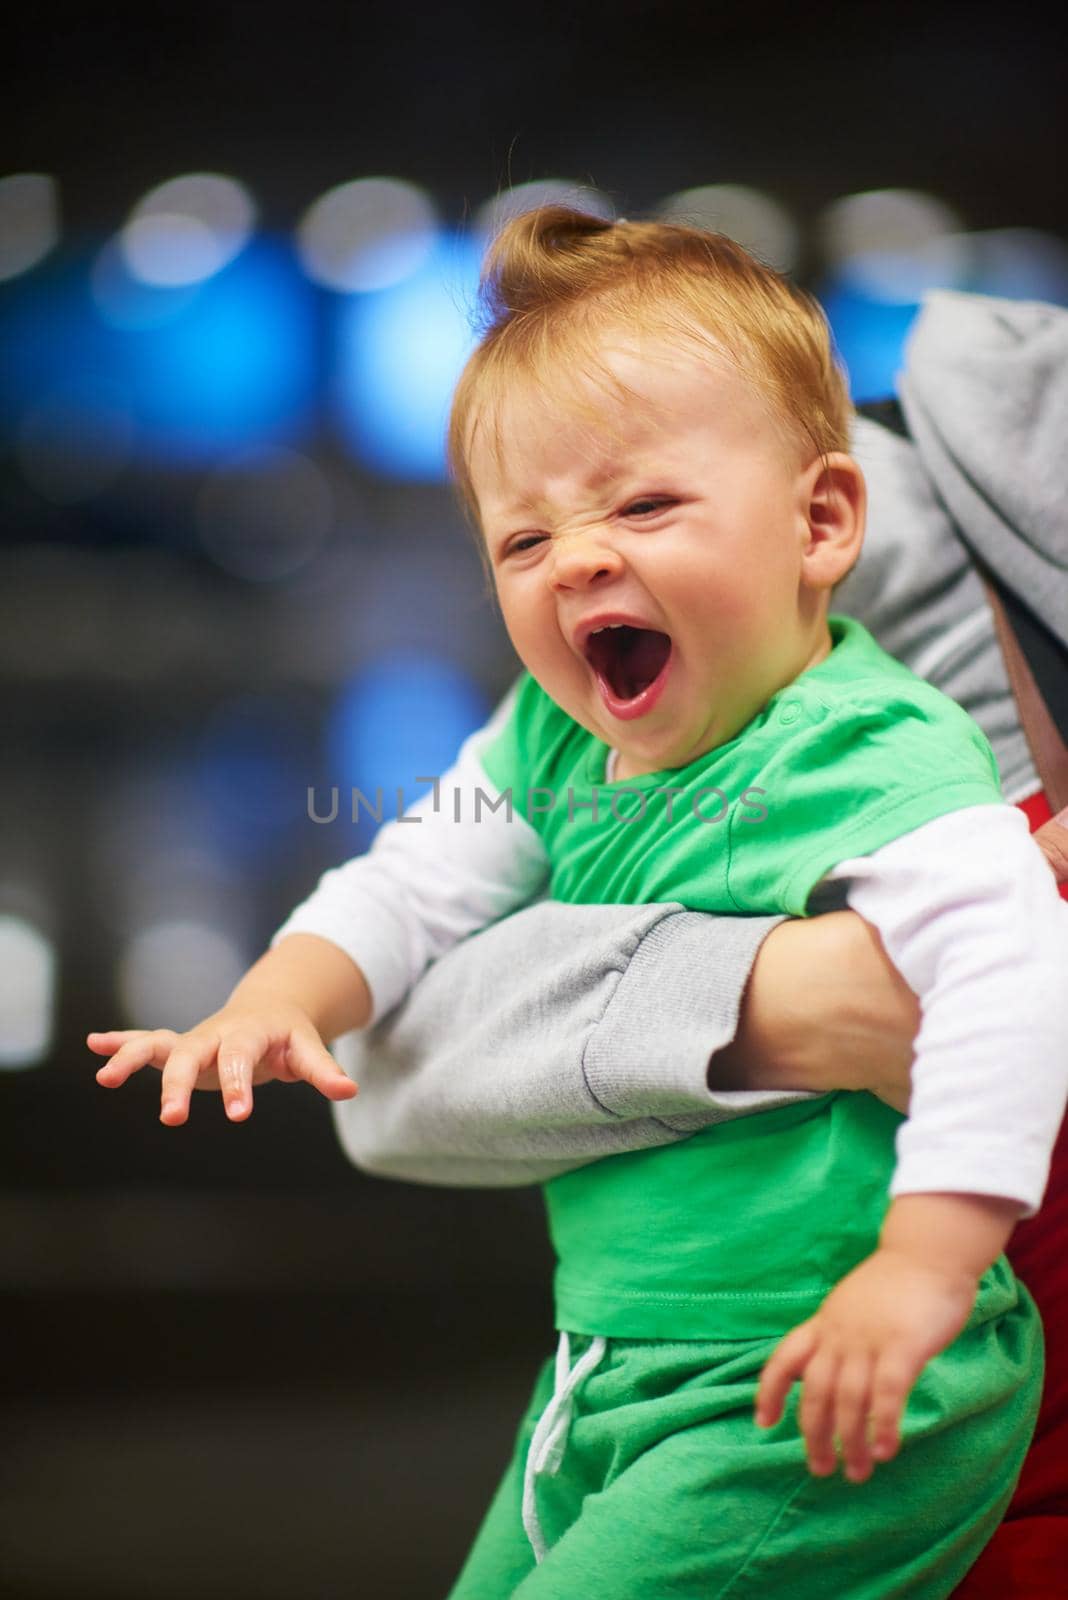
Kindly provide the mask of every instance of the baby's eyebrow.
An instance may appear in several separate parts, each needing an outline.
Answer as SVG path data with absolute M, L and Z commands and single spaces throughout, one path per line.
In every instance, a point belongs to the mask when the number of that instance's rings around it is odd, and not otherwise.
M 577 492 L 583 495 L 598 496 L 604 494 L 631 493 L 649 487 L 653 477 L 666 479 L 665 474 L 672 477 L 676 469 L 658 453 L 640 449 L 634 453 L 621 452 L 607 458 L 601 456 L 588 464 L 588 469 L 577 481 Z M 533 493 L 496 502 L 484 517 L 486 530 L 492 527 L 494 539 L 510 533 L 539 529 L 552 518 L 558 508 L 550 495 Z
M 641 461 L 623 459 L 607 465 L 595 465 L 579 482 L 579 492 L 587 494 L 596 494 L 606 489 L 615 487 L 646 469 Z M 528 517 L 540 518 L 552 512 L 553 502 L 546 496 L 532 495 L 504 503 L 495 510 L 495 515 L 505 520 Z

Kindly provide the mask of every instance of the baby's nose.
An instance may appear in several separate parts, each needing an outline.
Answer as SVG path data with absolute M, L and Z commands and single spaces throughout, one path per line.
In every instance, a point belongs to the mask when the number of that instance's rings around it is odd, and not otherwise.
M 617 573 L 622 565 L 622 559 L 610 541 L 593 529 L 581 533 L 559 536 L 553 545 L 552 577 L 554 582 L 568 586 L 592 581 L 602 574 L 611 575 Z

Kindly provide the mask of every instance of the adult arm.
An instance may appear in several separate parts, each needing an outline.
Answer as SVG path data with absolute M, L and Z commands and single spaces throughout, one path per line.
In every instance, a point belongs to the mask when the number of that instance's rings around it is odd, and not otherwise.
M 337 1040 L 335 1054 L 361 1086 L 358 1100 L 333 1109 L 341 1143 L 356 1165 L 375 1175 L 427 1183 L 504 1186 L 535 1182 L 617 1151 L 671 1142 L 711 1123 L 837 1087 L 875 1087 L 905 1109 L 912 1038 L 920 1018 L 915 998 L 885 957 L 877 934 L 852 912 L 836 912 L 808 921 L 710 916 L 673 905 L 574 906 L 544 901 L 474 935 L 430 968 L 403 1006 L 368 1033 Z
M 807 920 L 719 917 L 671 906 L 573 906 L 546 900 L 507 918 L 459 945 L 428 971 L 402 1007 L 363 1035 L 338 1039 L 334 1053 L 361 1086 L 358 1100 L 332 1108 L 342 1145 L 356 1165 L 375 1175 L 425 1183 L 508 1186 L 536 1182 L 604 1154 L 666 1142 L 719 1120 L 833 1089 L 868 1089 L 902 1111 L 908 1110 L 913 1043 L 921 1020 L 917 998 L 888 956 L 877 929 L 852 910 L 837 911 Z M 1068 876 L 1061 838 L 1068 830 L 1055 820 L 1034 836 L 1056 876 Z

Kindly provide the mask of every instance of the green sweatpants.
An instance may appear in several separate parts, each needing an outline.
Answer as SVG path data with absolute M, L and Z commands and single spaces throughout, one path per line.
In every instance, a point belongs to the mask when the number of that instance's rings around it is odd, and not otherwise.
M 608 1339 L 604 1354 L 574 1393 L 559 1466 L 534 1479 L 535 1514 L 548 1552 L 538 1564 L 522 1520 L 523 1471 L 535 1426 L 554 1393 L 554 1363 L 545 1362 L 517 1435 L 515 1452 L 449 1600 L 738 1600 L 892 1600 L 945 1600 L 992 1535 L 1011 1497 L 1036 1421 L 1043 1370 L 1042 1324 L 1022 1285 L 1016 1307 L 965 1332 L 926 1367 L 907 1401 L 900 1453 L 863 1484 L 809 1474 L 797 1421 L 798 1385 L 780 1422 L 768 1431 L 755 1427 L 753 1409 L 759 1374 L 778 1339 L 717 1343 Z M 569 1357 L 572 1369 L 593 1341 L 574 1334 Z

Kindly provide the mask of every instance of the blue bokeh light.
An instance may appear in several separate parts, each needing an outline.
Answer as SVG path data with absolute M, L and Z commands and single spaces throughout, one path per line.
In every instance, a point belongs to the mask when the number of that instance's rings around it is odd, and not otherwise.
M 832 281 L 818 290 L 818 297 L 829 320 L 839 354 L 848 372 L 851 397 L 856 404 L 888 398 L 896 392 L 896 377 L 902 366 L 904 344 L 919 307 L 917 303 L 893 303 L 872 298 L 841 281 Z
M 443 233 L 418 270 L 402 281 L 381 290 L 336 299 L 335 367 L 331 385 L 334 421 L 342 438 L 364 464 L 386 477 L 440 482 L 445 476 L 444 431 L 452 393 L 464 363 L 476 340 L 470 320 L 475 303 L 483 247 L 479 238 Z
M 351 828 L 351 791 L 358 788 L 371 806 L 378 810 L 376 790 L 382 789 L 382 823 L 397 817 L 398 801 L 402 812 L 431 786 L 414 780 L 421 776 L 441 776 L 454 762 L 464 739 L 487 719 L 490 708 L 483 693 L 461 668 L 439 657 L 398 650 L 365 668 L 340 694 L 328 718 L 326 731 L 327 785 L 317 795 L 317 810 L 328 813 L 331 787 L 339 788 L 339 826 Z M 354 846 L 364 849 L 379 825 L 360 801 Z
M 207 819 L 210 836 L 206 842 L 224 861 L 253 863 L 272 859 L 290 848 L 293 830 L 307 817 L 307 793 L 314 780 L 316 727 L 303 708 L 282 697 L 248 694 L 225 701 L 205 720 L 189 770 L 194 792 Z
M 0 381 L 0 412 L 8 428 L 55 393 L 89 392 L 105 375 L 112 390 L 124 396 L 133 425 L 133 451 L 140 460 L 192 466 L 209 463 L 243 445 L 292 442 L 303 437 L 313 423 L 317 386 L 316 298 L 287 246 L 260 239 L 214 277 L 191 290 L 153 290 L 131 283 L 127 298 L 122 278 L 110 266 L 102 298 L 89 260 L 63 258 L 0 292 L 0 334 L 6 354 Z

